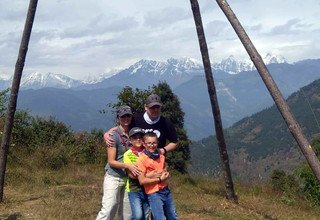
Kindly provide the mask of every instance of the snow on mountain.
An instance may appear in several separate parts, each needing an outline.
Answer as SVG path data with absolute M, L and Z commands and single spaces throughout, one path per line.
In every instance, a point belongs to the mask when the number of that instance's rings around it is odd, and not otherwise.
M 166 61 L 161 61 L 149 60 L 143 59 L 137 62 L 126 69 L 131 75 L 138 74 L 148 74 L 150 77 L 150 74 L 161 76 L 178 75 L 185 74 L 183 75 L 194 74 L 195 72 L 202 71 L 203 73 L 203 67 L 202 63 L 198 60 L 191 58 L 185 57 L 175 59 L 177 58 L 171 58 Z M 215 70 L 220 70 L 230 74 L 236 74 L 243 71 L 248 71 L 255 70 L 253 63 L 249 60 L 238 60 L 232 55 L 218 63 L 213 63 L 211 67 Z M 263 58 L 266 65 L 273 63 L 286 63 L 287 61 L 281 56 L 276 56 L 269 53 Z
M 93 84 L 98 83 L 117 74 L 124 69 L 118 68 L 114 69 L 108 70 L 106 72 L 102 73 L 97 76 L 93 75 L 90 75 L 90 74 L 86 76 L 82 82 L 86 84 Z
M 276 63 L 287 63 L 286 59 L 280 55 L 272 55 L 271 53 L 267 53 L 267 54 L 263 59 L 264 62 L 267 66 L 267 64 Z
M 171 58 L 164 62 L 155 61 L 151 60 L 141 60 L 128 68 L 131 74 L 140 73 L 152 73 L 158 75 L 177 75 L 194 73 L 196 71 L 202 70 L 203 68 L 202 62 L 192 58 L 183 57 L 178 59 Z M 256 70 L 251 60 L 238 60 L 232 55 L 218 63 L 213 63 L 212 66 L 213 70 L 220 70 L 226 72 L 230 74 L 236 74 L 243 71 L 249 71 Z M 263 58 L 266 65 L 273 63 L 286 63 L 287 61 L 281 56 L 276 56 L 269 53 Z
M 171 58 L 167 60 L 168 68 L 172 69 L 171 70 L 171 73 L 181 74 L 193 72 L 195 70 L 203 69 L 202 68 L 202 63 L 195 59 L 191 58 L 183 57 L 184 58 L 177 59 Z
M 238 60 L 232 55 L 225 59 L 223 60 L 219 63 L 213 63 L 212 68 L 216 70 L 221 70 L 226 72 L 230 74 L 236 74 L 243 71 L 250 71 L 255 70 L 255 66 L 253 64 L 251 60 Z M 283 57 L 279 55 L 274 55 L 270 53 L 267 53 L 263 60 L 266 65 L 273 63 L 287 63 L 286 59 Z
M 86 86 L 81 86 L 81 88 L 87 89 L 91 89 L 104 88 L 114 86 L 129 86 L 133 88 L 147 88 L 152 85 L 156 84 L 160 81 L 162 82 L 166 81 L 173 88 L 191 79 L 196 75 L 203 74 L 203 69 L 201 63 L 195 60 L 195 59 L 183 57 L 178 59 L 171 58 L 165 61 L 161 61 L 149 60 L 143 59 L 135 63 L 127 68 L 108 78 L 98 83 Z
M 129 67 L 127 70 L 132 74 L 151 74 L 159 76 L 174 75 L 189 74 L 200 69 L 202 69 L 202 64 L 198 61 L 192 58 L 188 58 L 185 57 L 177 59 L 171 58 L 166 61 L 162 62 L 161 61 L 147 60 L 143 59 Z
M 170 86 L 177 86 L 197 75 L 203 75 L 203 63 L 193 58 L 183 57 L 181 58 L 171 58 L 165 61 L 159 61 L 142 59 L 126 69 L 116 69 L 110 70 L 98 76 L 88 75 L 86 79 L 82 81 L 73 79 L 67 76 L 61 74 L 33 72 L 22 76 L 21 87 L 24 89 L 37 89 L 45 87 L 63 88 L 90 87 L 95 88 L 94 85 L 107 81 L 102 85 L 117 85 L 122 82 L 129 85 L 132 81 L 137 80 L 136 84 L 144 83 L 147 84 L 157 83 L 159 81 L 170 81 L 172 85 Z M 236 74 L 243 71 L 251 71 L 256 69 L 250 60 L 238 60 L 232 55 L 218 63 L 213 63 L 212 66 L 213 71 L 219 70 L 231 74 Z M 269 53 L 263 58 L 266 65 L 273 63 L 286 63 L 287 61 L 281 56 L 276 56 Z M 11 86 L 12 77 L 10 80 L 0 79 L 0 86 L 4 88 Z M 145 81 L 147 75 L 149 81 L 141 82 L 141 80 Z
M 152 73 L 158 75 L 162 75 L 166 68 L 166 63 L 164 62 L 156 61 L 152 60 L 148 60 L 142 59 L 129 67 L 127 70 L 129 71 L 130 75 L 141 73 Z
M 225 59 L 223 60 L 219 63 L 214 63 L 212 64 L 212 68 L 215 70 L 221 70 L 230 74 L 236 74 L 242 71 L 249 71 L 253 69 L 253 65 L 248 61 L 242 61 L 235 59 L 236 58 L 232 55 Z
M 47 73 L 46 74 L 38 72 L 34 72 L 34 73 L 27 74 L 22 76 L 21 83 L 21 87 L 25 89 L 27 88 L 30 89 L 37 89 L 45 87 L 64 88 L 70 88 L 81 85 L 82 83 L 81 81 L 73 79 L 67 76 L 61 74 Z

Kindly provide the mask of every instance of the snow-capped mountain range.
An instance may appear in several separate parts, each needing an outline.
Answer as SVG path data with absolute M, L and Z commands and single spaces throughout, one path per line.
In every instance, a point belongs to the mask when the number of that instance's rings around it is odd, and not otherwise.
M 76 81 L 82 85 L 73 87 L 72 83 L 60 76 L 55 79 L 55 74 L 51 75 L 53 79 L 45 78 L 39 79 L 30 77 L 23 81 L 22 86 L 33 85 L 32 82 L 42 82 L 38 87 L 45 86 L 58 87 L 54 84 L 45 84 L 45 80 L 56 81 L 71 89 L 61 89 L 44 87 L 39 89 L 29 89 L 23 88 L 19 94 L 18 107 L 22 109 L 28 109 L 36 115 L 54 116 L 72 126 L 76 130 L 90 130 L 94 128 L 100 128 L 107 129 L 112 126 L 114 121 L 111 111 L 106 115 L 98 113 L 101 109 L 105 109 L 106 103 L 115 103 L 119 92 L 126 86 L 143 90 L 162 81 L 166 81 L 172 90 L 179 98 L 182 108 L 185 113 L 185 125 L 189 136 L 194 140 L 208 136 L 214 131 L 212 120 L 212 111 L 202 64 L 190 58 L 172 59 L 161 62 L 149 60 L 142 60 L 100 81 L 92 84 Z M 225 61 L 215 65 L 213 73 L 224 127 L 228 127 L 237 121 L 258 111 L 272 105 L 273 101 L 257 71 L 242 71 L 237 74 L 231 74 L 241 70 L 249 70 L 249 66 L 241 65 L 232 56 Z M 283 59 L 274 59 L 270 56 L 268 68 L 272 76 L 285 98 L 293 92 L 315 80 L 320 78 L 320 59 L 302 60 L 291 64 L 285 63 Z M 231 66 L 235 67 L 232 72 L 222 71 Z
M 152 73 L 156 75 L 162 76 L 163 75 L 173 75 L 190 74 L 196 70 L 198 70 L 202 69 L 202 64 L 198 61 L 192 58 L 182 57 L 184 58 L 177 59 L 171 58 L 166 61 L 162 62 L 150 60 L 141 60 L 128 68 L 132 75 L 133 74 L 140 72 L 148 73 Z
M 39 72 L 34 72 L 36 73 L 27 74 L 23 77 L 22 78 L 21 83 L 21 87 L 25 87 L 35 89 L 46 87 L 63 88 L 70 88 L 78 86 L 84 83 L 80 82 L 82 81 L 75 80 L 67 76 L 61 74 L 57 74 L 51 73 L 43 74 Z
M 251 61 L 247 60 L 243 61 L 235 59 L 235 57 L 231 55 L 227 59 L 223 60 L 219 63 L 214 63 L 211 67 L 215 70 L 220 70 L 226 72 L 230 74 L 236 74 L 243 71 L 250 71 L 255 70 L 255 66 L 254 65 Z M 263 58 L 264 64 L 268 65 L 272 63 L 287 63 L 286 59 L 284 57 L 280 56 L 276 56 L 269 53 Z
M 203 66 L 201 62 L 192 58 L 184 57 L 179 59 L 171 58 L 166 61 L 140 60 L 126 69 L 122 70 L 113 70 L 104 74 L 100 74 L 97 78 L 89 76 L 84 80 L 77 80 L 61 74 L 35 72 L 30 74 L 23 75 L 21 83 L 21 89 L 38 89 L 46 87 L 61 88 L 67 89 L 74 88 L 83 88 L 88 87 L 92 88 L 105 87 L 106 84 L 113 85 L 117 85 L 118 78 L 128 78 L 129 82 L 130 78 L 139 76 L 139 79 L 143 80 L 147 76 L 153 76 L 154 80 L 148 81 L 149 85 L 157 81 L 162 80 L 160 81 L 168 80 L 172 81 L 172 86 L 176 86 L 191 79 L 193 76 L 203 74 Z M 212 66 L 213 72 L 220 71 L 230 74 L 236 74 L 243 71 L 250 71 L 256 69 L 251 61 L 244 61 L 235 59 L 232 55 L 218 63 L 213 63 Z M 268 54 L 263 58 L 266 65 L 273 63 L 286 63 L 287 61 L 281 56 L 275 56 L 271 54 Z M 12 78 L 8 80 L 0 79 L 0 87 L 9 87 L 11 84 Z M 108 79 L 108 83 L 102 83 Z

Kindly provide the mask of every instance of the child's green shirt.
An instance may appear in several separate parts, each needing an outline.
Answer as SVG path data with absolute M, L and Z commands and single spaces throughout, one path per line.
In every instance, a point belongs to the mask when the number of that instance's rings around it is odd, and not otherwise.
M 129 177 L 127 178 L 126 187 L 126 191 L 129 192 L 137 192 L 143 190 L 143 186 L 141 186 L 138 180 L 139 179 L 134 179 Z M 133 164 L 135 164 L 137 160 L 139 157 L 130 149 L 124 153 L 123 159 L 124 163 Z

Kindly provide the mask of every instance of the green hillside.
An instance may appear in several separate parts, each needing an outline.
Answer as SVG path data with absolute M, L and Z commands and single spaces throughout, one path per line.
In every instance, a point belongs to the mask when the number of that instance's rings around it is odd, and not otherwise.
M 278 109 L 273 104 L 273 106 L 251 116 L 243 119 L 236 123 L 231 127 L 225 130 L 225 137 L 232 167 L 234 172 L 237 176 L 249 177 L 243 173 L 249 172 L 252 178 L 261 179 L 265 179 L 270 173 L 270 171 L 276 168 L 282 168 L 290 171 L 305 158 L 301 156 L 300 151 L 286 125 Z M 287 101 L 293 113 L 308 139 L 311 141 L 312 136 L 320 132 L 319 122 L 320 120 L 320 80 L 317 80 L 289 96 Z M 211 136 L 191 145 L 192 159 L 193 163 L 191 167 L 191 171 L 209 173 L 218 173 L 219 157 L 217 143 L 216 145 L 215 137 Z

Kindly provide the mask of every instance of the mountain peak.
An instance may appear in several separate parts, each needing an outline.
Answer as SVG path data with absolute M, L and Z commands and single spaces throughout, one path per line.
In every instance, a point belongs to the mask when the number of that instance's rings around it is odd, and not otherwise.
M 167 60 L 168 68 L 170 68 L 177 73 L 187 72 L 187 73 L 191 71 L 197 70 L 201 68 L 202 68 L 202 63 L 197 60 L 193 58 L 185 57 L 180 57 L 182 58 L 174 59 L 176 58 L 171 58 Z
M 21 82 L 21 86 L 27 88 L 38 89 L 44 87 L 66 88 L 69 88 L 77 86 L 81 84 L 81 82 L 77 80 L 75 80 L 67 76 L 60 74 L 55 74 L 50 72 L 46 73 L 36 72 L 32 72 L 34 73 L 29 73 L 22 76 Z
M 223 60 L 219 63 L 213 63 L 212 67 L 216 70 L 221 70 L 230 74 L 236 74 L 242 71 L 248 71 L 252 70 L 253 66 L 253 64 L 252 63 L 248 61 L 244 61 L 238 60 L 232 55 L 231 54 L 228 58 Z
M 203 65 L 201 61 L 188 57 L 182 57 L 178 58 L 170 58 L 165 61 L 158 61 L 146 59 L 142 59 L 125 69 L 119 69 L 109 70 L 102 74 L 96 77 L 88 75 L 86 79 L 82 81 L 73 79 L 67 76 L 60 74 L 55 74 L 51 72 L 46 73 L 36 72 L 22 75 L 21 86 L 27 88 L 37 89 L 45 87 L 68 88 L 77 87 L 84 84 L 95 84 L 119 74 L 125 74 L 128 76 L 132 75 L 149 76 L 154 76 L 156 80 L 169 80 L 181 83 L 183 81 L 191 77 L 198 75 L 203 74 Z M 211 67 L 215 70 L 220 70 L 226 73 L 232 74 L 236 74 L 243 71 L 251 71 L 256 69 L 250 60 L 238 60 L 235 56 L 231 55 L 219 63 L 213 63 Z M 283 56 L 267 53 L 263 59 L 265 64 L 276 63 L 288 63 Z M 12 79 L 1 79 L 3 86 L 10 86 Z
M 171 58 L 164 62 L 159 61 L 149 60 L 143 59 L 130 66 L 127 70 L 132 74 L 142 73 L 148 73 L 156 75 L 162 75 L 168 73 L 172 74 L 176 74 L 189 73 L 195 70 L 202 68 L 202 66 L 200 62 L 195 59 L 186 57 L 181 57 L 183 58 Z
M 86 77 L 85 75 L 83 82 L 86 84 L 93 84 L 98 83 L 117 74 L 124 69 L 120 68 L 116 68 L 114 69 L 106 69 L 104 73 L 102 73 L 97 76 L 90 74 L 89 73 Z
M 169 63 L 179 63 L 181 66 L 181 64 L 186 65 L 190 65 L 194 66 L 194 65 L 196 66 L 201 65 L 203 64 L 199 61 L 193 58 L 187 57 L 181 57 L 179 58 L 171 58 L 166 61 Z
M 275 63 L 287 63 L 286 59 L 283 56 L 279 55 L 274 55 L 270 53 L 267 53 L 265 57 L 264 56 L 263 60 L 266 65 L 268 64 Z
M 151 60 L 143 59 L 130 66 L 127 70 L 128 70 L 133 74 L 141 72 L 156 72 L 162 69 L 165 64 L 166 63 L 162 62 Z
M 232 54 L 228 58 L 223 60 L 219 63 L 213 63 L 212 67 L 216 70 L 221 70 L 230 74 L 236 74 L 243 71 L 250 71 L 255 70 L 255 66 L 253 64 L 251 60 L 240 60 L 236 59 Z M 286 59 L 282 56 L 280 55 L 276 55 L 269 53 L 267 53 L 263 60 L 266 65 L 273 63 L 287 63 Z

